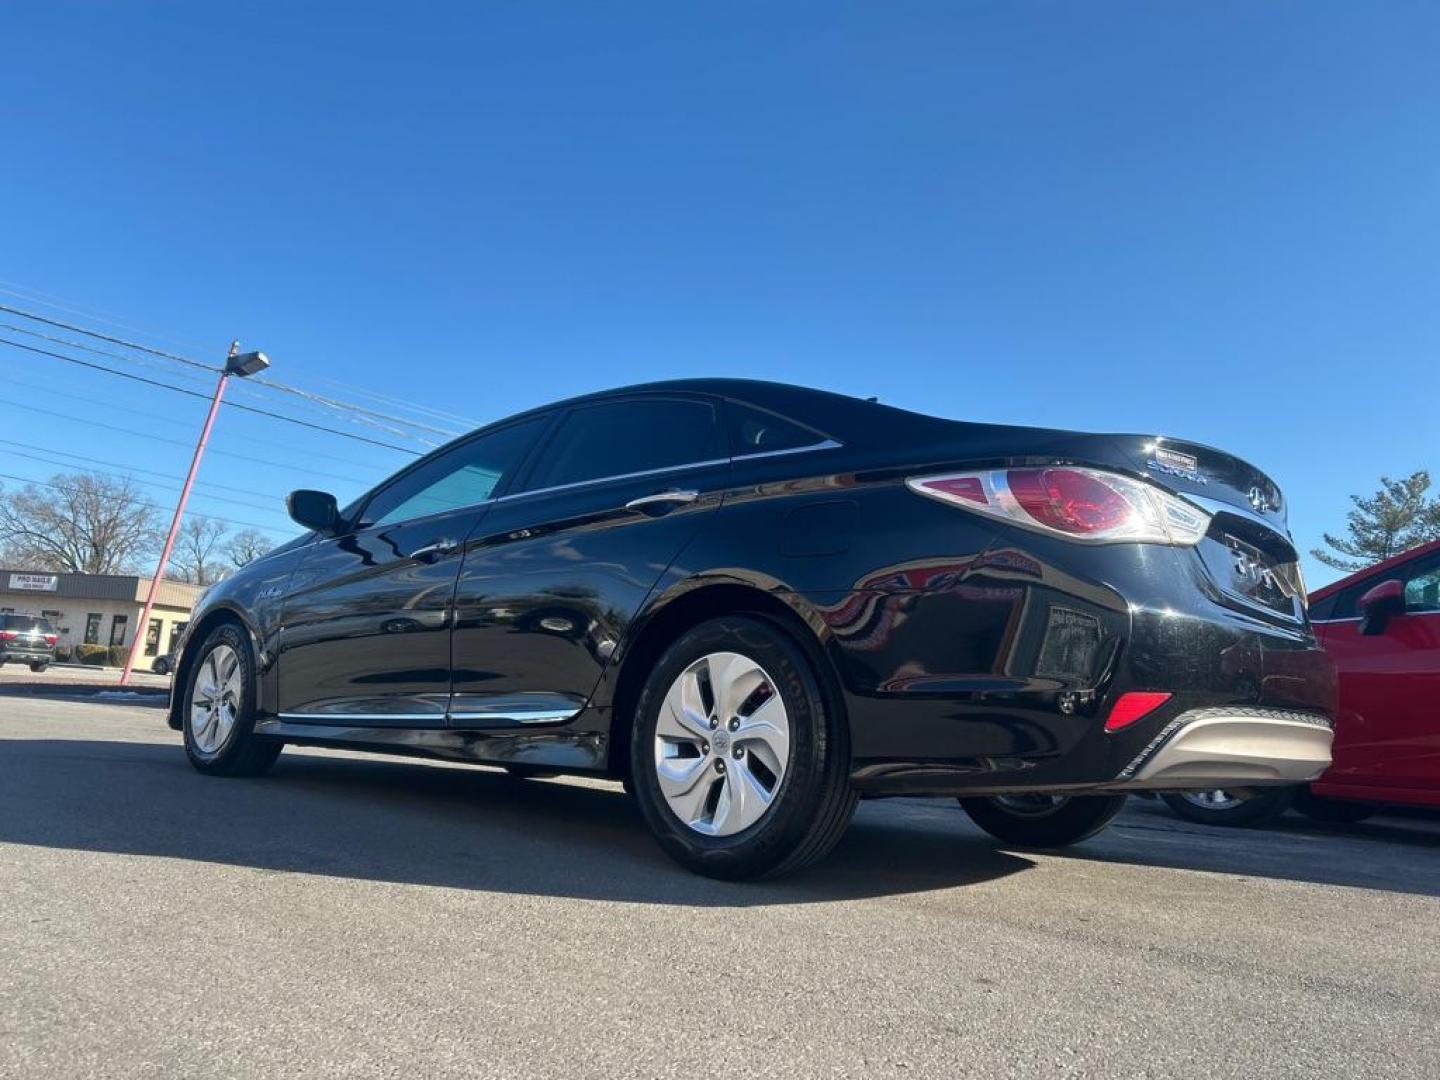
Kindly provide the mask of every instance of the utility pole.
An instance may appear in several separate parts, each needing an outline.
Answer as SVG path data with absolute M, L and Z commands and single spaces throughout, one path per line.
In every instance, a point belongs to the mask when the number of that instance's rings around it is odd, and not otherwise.
M 231 342 L 225 365 L 221 370 L 207 415 L 193 454 L 188 473 L 180 493 L 157 567 L 152 579 L 121 677 L 119 686 L 127 686 L 148 634 L 148 622 L 178 534 L 187 502 L 228 381 L 232 376 L 247 377 L 265 370 L 270 364 L 263 352 L 239 353 L 239 340 Z

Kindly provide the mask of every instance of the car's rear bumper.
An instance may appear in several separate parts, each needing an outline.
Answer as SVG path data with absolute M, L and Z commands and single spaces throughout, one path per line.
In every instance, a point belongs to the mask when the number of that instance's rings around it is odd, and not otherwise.
M 30 649 L 11 647 L 0 650 L 0 662 L 39 663 L 49 663 L 54 661 L 54 651 L 49 649 Z
M 1115 790 L 1184 790 L 1301 783 L 1316 779 L 1330 764 L 1333 730 L 1328 719 L 1317 714 L 1259 708 L 1225 707 L 1187 711 L 1175 719 L 1118 775 Z
M 831 616 L 851 730 L 851 781 L 865 795 L 956 795 L 1093 790 L 1173 790 L 1304 782 L 1327 767 L 1336 691 L 1335 669 L 1306 624 L 1220 603 L 1206 589 L 1192 553 L 1147 550 L 1143 575 L 1123 561 L 1135 552 L 1101 553 L 1105 583 L 1010 553 L 999 568 L 905 580 L 908 592 L 874 595 L 868 609 L 848 597 L 840 617 Z M 1114 731 L 1104 726 L 1115 704 L 1130 691 L 1169 694 L 1163 705 Z

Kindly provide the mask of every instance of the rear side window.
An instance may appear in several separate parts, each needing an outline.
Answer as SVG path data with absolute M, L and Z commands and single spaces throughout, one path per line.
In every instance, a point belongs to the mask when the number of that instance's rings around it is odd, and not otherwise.
M 42 633 L 54 633 L 53 628 L 49 622 L 42 618 L 9 614 L 0 615 L 0 628 L 21 633 L 27 633 L 33 630 Z
M 735 457 L 792 450 L 813 446 L 825 441 L 825 436 L 771 413 L 734 402 L 727 402 L 725 406 L 729 443 Z
M 697 401 L 654 399 L 604 403 L 575 409 L 564 419 L 523 488 L 534 490 L 724 459 L 712 405 Z
M 472 438 L 433 459 L 379 491 L 366 507 L 364 518 L 366 525 L 379 525 L 407 521 L 483 503 L 490 498 L 503 477 L 520 465 L 547 423 L 549 417 L 538 417 Z

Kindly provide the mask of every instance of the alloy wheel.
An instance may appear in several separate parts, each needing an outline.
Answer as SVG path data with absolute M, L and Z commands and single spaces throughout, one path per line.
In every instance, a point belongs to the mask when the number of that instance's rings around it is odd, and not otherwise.
M 214 753 L 222 747 L 233 729 L 239 714 L 244 678 L 238 654 L 229 644 L 220 643 L 201 660 L 192 692 L 189 717 L 192 736 L 197 749 L 206 754 Z
M 1215 790 L 1182 792 L 1182 798 L 1196 806 L 1208 810 L 1217 811 L 1233 809 L 1243 804 L 1246 800 L 1232 792 L 1222 789 Z
M 1035 818 L 1045 817 L 1057 811 L 1068 802 L 1068 797 L 1052 795 L 1009 795 L 994 797 L 992 801 L 1010 813 L 1020 817 Z
M 790 719 L 773 679 L 756 661 L 735 652 L 714 652 L 694 661 L 675 679 L 662 702 L 655 731 L 653 760 L 660 791 L 670 811 L 693 831 L 712 836 L 727 836 L 743 831 L 761 820 L 774 802 L 784 778 L 790 754 Z

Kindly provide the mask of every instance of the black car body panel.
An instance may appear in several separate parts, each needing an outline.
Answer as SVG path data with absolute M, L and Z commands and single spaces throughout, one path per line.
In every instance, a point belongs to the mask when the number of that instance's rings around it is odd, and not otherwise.
M 1173 719 L 1191 710 L 1222 706 L 1283 709 L 1325 718 L 1333 711 L 1334 671 L 1308 628 L 1280 492 L 1264 473 L 1220 450 L 1148 436 L 1108 435 L 946 421 L 818 391 L 733 380 L 696 380 L 628 389 L 549 406 L 495 427 L 535 419 L 545 432 L 485 502 L 445 514 L 290 544 L 213 588 L 192 620 L 185 644 L 200 639 L 217 618 L 239 618 L 249 630 L 261 665 L 262 732 L 295 740 L 620 776 L 637 677 L 686 617 L 744 608 L 781 621 L 813 652 L 849 722 L 853 782 L 868 794 L 1099 790 L 1118 784 Z M 1078 543 L 917 496 L 906 479 L 945 471 L 1065 464 L 1110 470 L 1178 494 L 1214 515 L 1197 545 Z M 594 404 L 651 396 L 710 403 L 720 432 L 733 433 L 738 412 L 762 410 L 814 435 L 773 453 L 723 444 L 719 456 L 690 465 L 543 490 L 525 488 L 567 414 Z M 1133 689 L 1169 691 L 1167 704 L 1122 731 L 1106 732 L 1101 721 L 1117 696 Z M 182 643 L 171 724 L 179 727 L 186 661 Z M 632 502 L 678 491 L 689 500 L 657 509 Z M 431 562 L 414 554 L 443 539 L 455 547 Z

